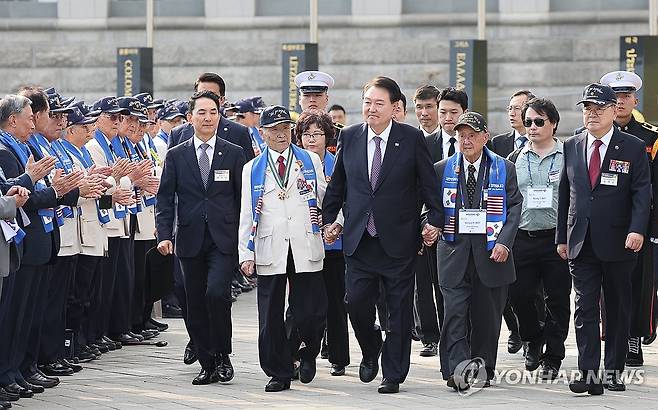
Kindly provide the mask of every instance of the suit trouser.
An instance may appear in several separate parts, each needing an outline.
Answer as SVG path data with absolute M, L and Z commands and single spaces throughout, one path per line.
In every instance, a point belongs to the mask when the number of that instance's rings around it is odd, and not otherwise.
M 8 302 L 6 313 L 0 328 L 0 377 L 0 385 L 12 384 L 19 377 L 19 368 L 24 360 L 36 305 L 36 299 L 38 295 L 40 280 L 48 266 L 23 265 L 7 279 L 4 287 L 10 294 L 3 295 L 3 303 Z
M 91 343 L 103 334 L 96 334 L 96 328 L 93 321 L 103 316 L 101 302 L 102 296 L 101 287 L 102 277 L 103 257 L 86 255 L 80 254 L 77 259 L 73 289 L 73 293 L 68 307 L 66 320 L 68 328 L 72 329 L 74 332 L 76 348 Z
M 416 285 L 414 303 L 420 324 L 419 335 L 423 344 L 438 343 L 440 336 L 440 329 L 443 319 L 443 297 L 438 283 L 438 279 L 436 263 L 436 245 L 429 247 L 425 247 L 422 255 L 416 256 L 415 269 Z
M 326 325 L 328 358 L 330 363 L 341 366 L 346 366 L 350 364 L 349 351 L 349 342 L 347 309 L 345 301 L 345 260 L 342 252 L 336 252 L 328 251 L 326 254 L 322 273 L 327 296 L 327 320 Z
M 575 294 L 575 311 L 574 318 L 577 344 L 579 353 L 578 362 L 579 369 L 583 371 L 598 371 L 600 366 L 601 346 L 599 327 L 601 287 L 603 287 L 606 316 L 606 334 L 604 366 L 606 371 L 620 371 L 624 369 L 626 356 L 628 348 L 632 288 L 630 276 L 636 262 L 636 258 L 626 260 L 610 262 L 603 262 L 594 254 L 588 232 L 578 257 L 569 261 L 569 266 L 572 277 Z
M 108 334 L 115 337 L 128 332 L 132 330 L 132 318 L 131 314 L 132 308 L 134 281 L 134 236 L 132 235 L 128 238 L 124 238 L 120 239 L 120 253 L 116 261 L 115 278 L 115 283 L 112 297 L 111 308 L 108 325 Z M 133 214 L 132 218 L 136 218 Z
M 134 290 L 133 295 L 131 321 L 133 330 L 140 331 L 144 329 L 144 322 L 151 316 L 145 317 L 147 301 L 147 297 L 150 293 L 147 287 L 150 288 L 150 284 L 148 280 L 148 276 L 146 270 L 146 253 L 157 244 L 154 240 L 135 240 L 134 245 Z
M 33 300 L 32 313 L 32 318 L 30 324 L 30 329 L 25 350 L 24 357 L 18 368 L 24 375 L 33 375 L 37 370 L 37 364 L 42 337 L 42 332 L 45 321 L 44 315 L 47 305 L 50 288 L 54 279 L 54 265 L 43 265 L 38 267 L 37 266 L 38 276 L 33 286 L 37 287 L 37 294 Z
M 71 256 L 58 256 L 55 264 L 52 268 L 53 274 L 49 288 L 47 301 L 43 316 L 43 321 L 41 341 L 39 353 L 39 363 L 44 364 L 53 363 L 59 359 L 63 358 L 66 323 L 66 318 L 67 304 L 69 297 L 71 286 L 71 282 L 74 281 L 78 255 Z
M 635 337 L 642 337 L 650 335 L 652 331 L 652 328 L 654 281 L 653 245 L 646 236 L 641 250 L 638 254 L 638 261 L 631 274 L 632 297 L 630 331 L 630 336 Z
M 454 373 L 456 366 L 463 361 L 479 357 L 483 359 L 488 373 L 487 377 L 491 379 L 496 366 L 498 343 L 502 320 L 502 316 L 508 296 L 508 285 L 497 287 L 487 287 L 481 281 L 475 266 L 472 252 L 470 252 L 467 268 L 461 282 L 455 287 L 441 287 L 444 299 L 444 317 L 439 348 L 441 371 L 445 381 Z
M 235 255 L 223 253 L 217 248 L 206 226 L 202 247 L 198 255 L 194 257 L 181 257 L 180 261 L 185 283 L 185 288 L 187 303 L 188 326 L 194 340 L 199 362 L 203 369 L 210 370 L 215 369 L 215 355 L 220 354 L 231 354 L 232 323 L 231 318 L 231 283 L 235 266 Z
M 523 341 L 546 342 L 546 349 L 543 358 L 552 364 L 559 368 L 565 356 L 565 347 L 564 343 L 568 334 L 570 311 L 571 278 L 567 262 L 558 255 L 554 243 L 555 234 L 553 230 L 545 232 L 542 236 L 530 237 L 526 231 L 519 230 L 514 243 L 513 254 L 517 280 L 510 287 L 511 300 L 519 321 L 521 337 Z M 546 315 L 543 328 L 541 324 L 542 318 L 536 306 L 536 295 L 541 286 L 545 295 Z
M 295 321 L 295 328 L 305 347 L 299 350 L 300 360 L 315 360 L 319 352 L 327 313 L 327 299 L 322 272 L 296 272 L 292 252 L 289 247 L 286 270 L 286 274 L 266 275 L 259 275 L 257 291 L 259 331 L 258 345 L 260 365 L 266 375 L 277 380 L 285 382 L 291 380 L 293 371 L 291 344 L 287 338 L 284 320 L 284 310 L 286 298 L 286 285 L 289 285 L 289 302 L 291 314 Z
M 102 259 L 100 294 L 100 304 L 97 317 L 94 320 L 92 325 L 94 328 L 92 332 L 94 338 L 91 342 L 103 336 L 107 336 L 109 327 L 115 285 L 116 281 L 116 272 L 118 264 L 118 260 L 123 257 L 125 260 L 127 253 L 127 239 L 118 237 L 108 237 L 108 257 Z
M 413 256 L 402 258 L 393 258 L 386 254 L 378 238 L 374 238 L 365 232 L 354 254 L 347 257 L 346 289 L 349 317 L 364 358 L 373 359 L 378 356 L 381 339 L 381 332 L 375 325 L 375 305 L 379 296 L 380 280 L 384 287 L 388 312 L 388 327 L 382 353 L 382 365 L 383 377 L 394 383 L 403 383 L 409 371 L 411 347 L 411 332 L 413 325 L 413 298 L 414 276 L 413 265 L 415 260 Z

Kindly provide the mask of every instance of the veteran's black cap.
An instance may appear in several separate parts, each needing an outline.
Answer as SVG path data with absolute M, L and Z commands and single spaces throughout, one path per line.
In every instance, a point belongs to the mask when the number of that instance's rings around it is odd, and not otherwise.
M 98 119 L 96 117 L 85 116 L 83 112 L 77 107 L 70 106 L 71 110 L 67 117 L 67 127 L 75 125 L 82 125 L 94 123 Z
M 113 114 L 118 113 L 127 115 L 131 112 L 129 110 L 121 107 L 118 104 L 117 98 L 113 96 L 108 96 L 100 99 L 95 102 L 92 107 L 90 115 L 98 115 L 102 113 L 106 113 Z
M 457 129 L 461 126 L 468 126 L 477 132 L 487 132 L 487 124 L 485 118 L 481 114 L 472 111 L 468 111 L 460 115 L 457 123 L 454 128 Z
M 576 104 L 582 104 L 588 102 L 603 106 L 603 105 L 616 104 L 617 100 L 616 93 L 610 86 L 597 83 L 592 83 L 585 88 L 583 92 L 582 99 Z
M 264 109 L 260 117 L 260 126 L 266 128 L 275 126 L 282 123 L 294 123 L 291 118 L 290 113 L 285 107 L 277 105 L 273 105 Z

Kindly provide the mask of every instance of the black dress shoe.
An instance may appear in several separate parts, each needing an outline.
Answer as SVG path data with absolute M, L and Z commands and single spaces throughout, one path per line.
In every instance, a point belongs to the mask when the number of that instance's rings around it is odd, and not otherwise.
M 375 357 L 363 357 L 359 367 L 359 376 L 361 381 L 365 383 L 371 382 L 377 376 L 379 369 L 379 363 L 378 363 L 382 348 L 383 344 L 381 332 L 377 331 L 378 345 Z
M 207 385 L 212 383 L 216 383 L 218 381 L 218 377 L 215 369 L 207 369 L 209 370 L 202 369 L 198 375 L 193 379 L 192 384 L 195 385 Z
M 102 353 L 98 347 L 98 346 L 94 344 L 90 344 L 89 346 L 88 344 L 89 351 L 98 357 L 99 357 L 103 354 Z
M 290 387 L 290 381 L 280 381 L 273 378 L 266 384 L 265 388 L 265 392 L 279 392 L 284 390 L 288 390 Z
M 330 374 L 333 376 L 341 376 L 345 375 L 345 366 L 335 365 L 337 364 L 332 364 L 331 367 Z
M 310 383 L 314 379 L 316 372 L 316 360 L 314 359 L 307 360 L 303 358 L 300 362 L 299 371 L 299 378 L 300 382 L 305 384 Z
M 465 391 L 469 389 L 471 385 L 467 384 L 458 386 L 454 379 L 454 378 L 453 374 L 448 378 L 447 382 L 447 386 L 455 390 L 456 391 Z
M 571 381 L 569 384 L 569 389 L 574 393 L 584 393 L 586 392 L 591 395 L 602 395 L 604 389 L 602 383 L 588 383 L 585 379 L 582 378 Z
M 134 345 L 139 344 L 140 341 L 136 338 L 133 337 L 128 334 L 122 334 L 113 339 L 114 340 L 121 343 L 123 345 Z
M 79 359 L 79 362 L 84 363 L 89 362 L 89 361 L 98 359 L 98 356 L 97 356 L 91 351 L 89 347 L 85 345 L 85 346 L 80 347 L 79 351 L 76 354 Z
M 190 341 L 185 348 L 183 361 L 186 365 L 190 365 L 197 361 L 197 355 L 194 346 Z
M 419 354 L 422 357 L 432 357 L 437 356 L 438 352 L 438 343 L 432 342 L 424 345 Z
M 606 378 L 606 382 L 604 385 L 604 387 L 611 391 L 625 391 L 626 389 L 625 385 L 623 380 L 615 374 L 609 374 Z
M 31 390 L 33 393 L 38 394 L 42 393 L 45 391 L 44 387 L 38 385 L 34 385 L 23 380 L 24 381 L 18 381 L 17 384 L 23 388 L 27 390 Z
M 136 339 L 140 342 L 143 342 L 145 340 L 143 336 L 139 334 L 133 333 L 135 332 L 130 331 L 129 333 L 128 331 L 128 335 Z
M 163 318 L 182 318 L 183 316 L 182 309 L 178 306 L 169 304 L 165 304 L 162 308 L 162 314 Z
M 118 342 L 111 339 L 107 336 L 103 336 L 102 339 L 106 344 L 114 344 L 115 350 L 118 350 L 122 348 L 122 346 L 121 342 Z
M 14 393 L 10 393 L 4 390 L 4 388 L 0 387 L 0 401 L 10 402 L 19 400 L 20 396 L 19 395 Z
M 6 401 L 1 401 L 0 399 L 0 410 L 3 410 L 12 408 L 12 404 L 10 402 Z
M 39 372 L 35 372 L 34 374 L 28 375 L 24 378 L 28 383 L 46 388 L 52 388 L 58 385 L 60 381 L 57 377 L 49 377 L 44 375 Z
M 82 370 L 83 370 L 83 366 L 79 365 L 80 364 L 73 363 L 69 361 L 66 359 L 60 359 L 59 362 L 64 366 L 69 368 L 73 370 L 74 373 L 76 373 Z
M 108 351 L 112 351 L 116 350 L 116 346 L 114 342 L 107 342 L 104 338 L 100 338 L 93 343 L 97 346 L 98 346 L 101 353 L 105 353 Z M 101 349 L 102 346 L 105 349 Z M 102 350 L 106 349 L 106 351 Z
M 144 326 L 146 330 L 159 330 L 157 331 L 162 332 L 167 331 L 169 327 L 168 324 L 159 322 L 151 318 L 147 320 Z
M 540 366 L 543 347 L 543 343 L 540 341 L 532 341 L 528 343 L 528 347 L 525 358 L 525 366 L 526 370 L 530 371 L 534 371 Z
M 395 383 L 390 381 L 384 378 L 378 388 L 378 393 L 382 394 L 397 393 L 399 392 L 399 383 Z
M 148 340 L 153 339 L 153 338 L 158 336 L 160 332 L 156 330 L 142 330 L 139 334 L 145 339 L 143 340 Z
M 94 342 L 93 344 L 89 345 L 92 350 L 95 349 L 97 349 L 101 354 L 104 353 L 108 353 L 110 350 L 109 346 L 107 345 L 103 342 Z
M 517 332 L 511 332 L 508 339 L 508 351 L 510 354 L 514 354 L 518 352 L 523 346 L 523 342 L 522 341 L 519 333 Z
M 40 366 L 39 368 L 45 375 L 50 376 L 65 376 L 72 375 L 74 372 L 72 368 L 63 366 L 60 362 L 52 363 Z
M 5 391 L 9 393 L 18 394 L 20 398 L 30 398 L 34 396 L 34 392 L 30 390 L 26 389 L 22 387 L 18 384 L 16 383 L 12 383 L 12 384 L 5 386 L 3 386 Z
M 541 369 L 539 373 L 540 377 L 545 380 L 555 380 L 559 375 L 559 367 L 547 362 L 543 362 L 542 365 Z
M 228 354 L 220 354 L 218 355 L 216 371 L 217 375 L 219 381 L 224 383 L 232 380 L 234 376 L 234 369 L 231 362 Z

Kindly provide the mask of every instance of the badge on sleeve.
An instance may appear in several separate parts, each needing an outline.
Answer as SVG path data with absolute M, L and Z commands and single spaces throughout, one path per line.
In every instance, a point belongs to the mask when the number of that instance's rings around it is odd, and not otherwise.
M 215 170 L 214 173 L 214 181 L 217 182 L 229 182 L 230 180 L 230 170 Z

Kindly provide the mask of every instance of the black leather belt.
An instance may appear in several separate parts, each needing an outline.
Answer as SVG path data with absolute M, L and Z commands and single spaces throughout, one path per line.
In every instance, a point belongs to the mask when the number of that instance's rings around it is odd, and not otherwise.
M 533 238 L 546 237 L 551 236 L 555 236 L 555 232 L 556 232 L 555 228 L 551 229 L 541 230 L 530 231 L 519 229 L 518 232 L 528 237 Z

